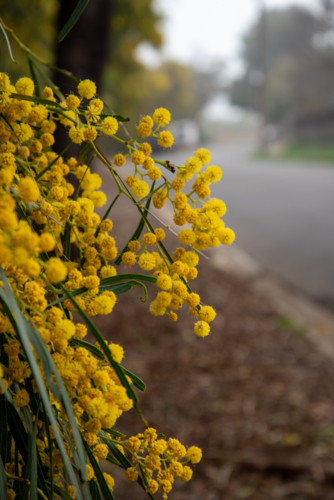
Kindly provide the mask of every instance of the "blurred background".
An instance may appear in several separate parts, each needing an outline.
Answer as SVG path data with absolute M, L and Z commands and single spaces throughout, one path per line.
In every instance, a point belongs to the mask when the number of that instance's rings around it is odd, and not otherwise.
M 240 498 L 263 499 L 334 499 L 334 372 L 331 352 L 319 351 L 316 339 L 310 337 L 311 325 L 299 323 L 296 311 L 282 316 L 267 293 L 254 288 L 250 273 L 236 273 L 236 254 L 245 267 L 255 257 L 258 274 L 277 280 L 292 298 L 296 295 L 317 311 L 319 323 L 329 339 L 334 337 L 333 323 L 328 327 L 334 307 L 334 0 L 237 0 L 233 2 L 189 0 L 92 0 L 70 34 L 59 44 L 55 39 L 75 8 L 77 0 L 0 0 L 0 15 L 26 45 L 43 58 L 83 79 L 94 79 L 102 96 L 116 113 L 132 117 L 126 128 L 132 135 L 142 115 L 151 114 L 157 106 L 167 107 L 172 115 L 171 129 L 176 139 L 171 151 L 156 149 L 153 156 L 180 165 L 200 146 L 212 150 L 212 162 L 224 169 L 223 181 L 212 189 L 212 196 L 221 197 L 227 204 L 226 224 L 236 230 L 236 245 L 207 253 L 213 258 L 203 263 L 193 291 L 200 291 L 203 302 L 214 306 L 218 313 L 210 336 L 203 341 L 193 337 L 191 316 L 185 314 L 173 325 L 163 318 L 152 318 L 136 290 L 122 297 L 108 321 L 99 320 L 106 336 L 126 347 L 126 366 L 147 381 L 148 390 L 141 398 L 141 406 L 151 425 L 189 445 L 202 446 L 204 457 L 190 484 L 177 485 L 171 499 L 231 500 Z M 139 221 L 125 202 L 116 204 L 113 215 L 117 245 L 121 251 Z M 9 60 L 6 45 L 1 37 L 1 70 L 18 77 L 28 73 L 28 65 L 17 47 L 13 46 L 17 66 Z M 115 491 L 115 498 L 144 498 L 134 485 L 122 483 L 122 473 L 110 470 L 121 479 Z M 114 188 L 101 165 L 94 166 L 104 179 L 105 192 L 112 201 Z M 132 413 L 123 417 L 123 432 L 130 428 L 143 429 Z M 58 74 L 52 75 L 65 93 L 75 89 L 71 81 Z M 109 156 L 120 150 L 108 141 L 102 146 Z M 214 265 L 222 256 L 226 260 L 223 268 Z M 170 248 L 175 248 L 175 240 L 169 239 Z M 168 223 L 167 212 L 161 216 Z

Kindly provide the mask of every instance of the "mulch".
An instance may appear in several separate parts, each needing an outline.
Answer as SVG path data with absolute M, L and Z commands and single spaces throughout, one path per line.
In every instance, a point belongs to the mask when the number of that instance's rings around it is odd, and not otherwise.
M 136 288 L 119 297 L 118 303 L 110 317 L 96 319 L 107 340 L 122 344 L 126 352 L 125 366 L 145 381 L 148 390 L 139 394 L 140 407 L 149 424 L 168 437 L 176 437 L 186 446 L 196 445 L 203 449 L 203 460 L 195 467 L 193 479 L 187 484 L 177 480 L 169 496 L 170 500 L 299 499 L 334 500 L 334 363 L 323 356 L 312 342 L 297 329 L 284 329 L 279 326 L 279 319 L 268 299 L 254 292 L 242 279 L 220 271 L 204 263 L 193 286 L 194 291 L 200 291 L 203 303 L 212 305 L 218 312 L 210 334 L 206 339 L 197 338 L 192 330 L 194 318 L 185 311 L 176 323 L 170 323 L 166 317 L 154 318 L 148 311 L 148 305 L 140 302 L 141 290 Z M 123 479 L 124 472 L 114 466 L 109 470 L 114 475 L 116 484 L 114 495 L 116 500 L 135 498 L 139 500 L 147 498 L 136 483 L 129 483 Z M 133 409 L 120 417 L 117 429 L 129 436 L 144 431 L 144 424 Z M 148 295 L 152 301 L 156 290 L 151 288 Z

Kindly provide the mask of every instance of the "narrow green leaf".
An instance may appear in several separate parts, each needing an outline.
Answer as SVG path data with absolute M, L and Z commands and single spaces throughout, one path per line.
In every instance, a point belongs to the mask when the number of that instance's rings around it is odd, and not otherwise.
M 109 453 L 108 454 L 106 458 L 107 461 L 114 464 L 115 465 L 120 466 L 118 467 L 122 467 L 120 463 Z
M 123 453 L 117 448 L 115 444 L 107 440 L 106 445 L 107 445 L 111 452 L 117 460 L 125 470 L 130 467 L 132 467 L 131 463 Z
M 146 386 L 144 382 L 141 379 L 131 372 L 123 367 L 123 370 L 127 376 L 131 378 L 133 385 L 142 392 L 143 392 L 146 390 Z
M 128 244 L 132 241 L 134 240 L 138 240 L 139 239 L 141 234 L 144 227 L 144 220 L 142 217 L 133 235 L 118 257 L 115 261 L 115 264 L 119 266 L 122 261 L 122 256 L 125 252 L 129 250 Z M 151 198 L 149 198 L 146 203 L 145 209 L 149 209 L 151 201 Z M 154 191 L 155 184 L 155 180 L 152 184 L 150 192 Z M 130 195 L 135 203 L 136 203 L 132 195 Z M 127 189 L 127 185 L 123 186 Z M 122 181 L 123 185 L 125 184 Z
M 144 286 L 141 282 L 140 286 L 139 284 L 140 282 L 139 280 L 148 282 L 152 283 L 156 283 L 157 278 L 150 276 L 140 274 L 136 274 L 124 274 L 118 275 L 111 277 L 105 278 L 100 281 L 100 287 L 104 287 L 103 291 L 107 290 L 106 286 L 119 281 L 128 280 L 135 281 L 136 285 L 138 285 L 143 288 Z M 57 304 L 66 300 L 68 296 L 73 298 L 77 296 L 88 292 L 88 288 L 82 287 L 78 289 L 71 292 L 63 288 L 65 296 L 61 297 L 49 304 L 48 303 L 47 309 Z M 123 293 L 122 288 L 118 294 L 118 287 L 115 286 L 115 289 L 111 288 L 112 287 L 108 288 L 109 291 L 113 291 L 116 295 Z M 145 297 L 146 293 L 144 289 Z
M 104 359 L 104 355 L 98 348 L 91 344 L 82 340 L 73 338 L 70 340 L 70 344 L 76 344 L 87 349 L 88 350 L 97 357 L 101 359 Z
M 101 223 L 107 218 L 110 212 L 117 200 L 120 196 L 121 193 L 118 193 L 114 200 L 112 202 L 101 220 Z M 95 238 L 97 237 L 100 231 L 100 225 L 99 225 L 94 234 Z
M 92 479 L 89 486 L 91 495 L 92 496 L 92 500 L 101 500 L 100 492 L 99 491 L 96 481 L 93 479 Z
M 122 280 L 129 280 L 144 281 L 152 283 L 156 283 L 157 279 L 158 278 L 146 275 L 133 273 L 128 273 L 124 274 L 118 275 L 112 277 L 108 277 L 101 280 L 100 281 L 100 286 L 103 286 L 108 285 L 114 282 Z
M 114 500 L 114 498 L 108 486 L 105 478 L 98 463 L 95 458 L 95 457 L 87 443 L 83 440 L 84 445 L 90 462 L 94 470 L 95 475 L 99 484 L 102 494 L 103 494 L 104 500 Z
M 75 306 L 78 312 L 88 327 L 95 338 L 99 343 L 108 360 L 112 367 L 115 371 L 121 383 L 126 389 L 128 396 L 133 400 L 135 408 L 139 411 L 137 404 L 138 399 L 132 388 L 127 380 L 122 367 L 113 359 L 109 348 L 106 344 L 101 334 L 89 317 L 81 308 L 67 290 L 61 285 L 60 285 L 63 291 Z
M 4 37 L 6 41 L 7 46 L 10 57 L 15 64 L 17 64 L 13 56 L 11 47 L 8 36 L 7 35 L 6 31 L 3 26 L 1 22 L 0 21 L 0 26 L 3 33 Z
M 111 435 L 119 437 L 124 438 L 127 436 L 113 429 L 109 429 L 103 428 L 103 431 Z
M 44 79 L 48 85 L 50 87 L 60 100 L 64 100 L 64 96 L 57 86 L 55 85 L 42 68 L 34 61 L 32 61 L 32 63 L 34 67 L 40 74 Z
M 6 463 L 7 455 L 7 440 L 8 436 L 7 431 L 7 413 L 6 400 L 4 394 L 0 395 L 0 456 L 2 459 L 4 463 Z
M 73 12 L 69 19 L 59 34 L 57 38 L 59 42 L 61 42 L 71 30 L 76 23 L 89 2 L 89 0 L 80 0 L 77 6 Z
M 58 108 L 63 111 L 67 111 L 57 102 L 53 101 L 43 98 L 32 96 L 28 96 L 23 94 L 15 93 L 11 93 L 10 96 L 18 100 L 24 100 L 41 104 Z
M 3 462 L 2 458 L 0 456 L 0 498 L 2 499 L 6 499 L 7 497 L 7 479 Z M 7 438 L 7 434 L 6 432 L 6 436 Z
M 63 489 L 56 485 L 54 485 L 54 490 L 57 495 L 64 500 L 72 500 L 69 494 L 63 490 Z
M 52 390 L 56 390 L 60 400 L 64 406 L 74 434 L 82 466 L 83 471 L 86 475 L 85 456 L 73 410 L 64 385 L 56 367 L 38 331 L 33 333 L 31 326 L 24 317 L 19 309 L 14 296 L 11 290 L 6 276 L 2 268 L 0 268 L 1 278 L 4 283 L 6 292 L 0 288 L 0 295 L 4 302 L 10 301 L 11 309 L 15 315 L 15 321 L 11 315 L 10 319 L 25 353 L 47 412 L 49 418 L 54 430 L 57 442 L 65 464 L 71 477 L 72 482 L 78 488 L 76 477 L 74 473 L 64 445 L 46 389 L 35 357 L 31 347 L 30 342 L 32 343 L 42 361 L 45 375 Z M 54 373 L 59 389 L 57 389 L 51 378 L 52 371 Z M 78 497 L 81 498 L 80 492 Z
M 31 483 L 30 490 L 30 500 L 38 500 L 37 483 L 37 455 L 36 438 L 38 421 L 38 417 L 36 417 L 32 433 L 28 432 L 28 447 L 29 451 L 27 468 L 28 470 L 27 479 L 29 479 Z
M 80 152 L 78 161 L 79 163 L 80 164 L 86 161 L 86 159 L 91 149 L 91 146 L 89 141 L 81 150 Z
M 118 122 L 129 122 L 130 120 L 130 118 L 129 117 L 125 118 L 120 115 L 116 114 L 102 114 L 99 116 L 103 119 L 107 117 L 111 117 L 115 118 Z
M 29 68 L 31 75 L 33 81 L 35 86 L 35 93 L 37 97 L 40 97 L 41 95 L 39 83 L 36 75 L 32 60 L 31 59 L 28 54 L 28 60 Z

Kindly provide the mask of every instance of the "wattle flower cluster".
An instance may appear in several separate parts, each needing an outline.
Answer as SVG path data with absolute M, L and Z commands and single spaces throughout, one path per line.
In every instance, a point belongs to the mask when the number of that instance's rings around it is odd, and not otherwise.
M 0 265 L 4 274 L 0 286 L 0 391 L 15 408 L 23 423 L 23 428 L 30 432 L 27 416 L 37 423 L 37 446 L 43 475 L 56 485 L 55 498 L 62 497 L 64 487 L 68 498 L 76 498 L 76 487 L 64 481 L 64 455 L 54 428 L 39 411 L 40 388 L 33 373 L 31 362 L 16 324 L 17 318 L 7 307 L 2 294 L 8 284 L 25 321 L 40 338 L 60 378 L 50 374 L 35 347 L 33 351 L 39 372 L 45 385 L 68 457 L 76 460 L 77 446 L 65 404 L 58 391 L 63 383 L 86 450 L 86 480 L 112 490 L 114 482 L 110 474 L 96 474 L 99 460 L 105 459 L 126 469 L 126 478 L 131 481 L 137 480 L 151 495 L 159 489 L 166 499 L 176 477 L 187 482 L 193 475 L 188 463 L 197 464 L 202 455 L 197 447 L 186 448 L 175 439 L 161 440 L 155 430 L 148 427 L 143 434 L 122 441 L 114 427 L 122 412 L 137 406 L 131 383 L 142 390 L 143 383 L 120 365 L 125 354 L 119 344 L 108 344 L 96 334 L 96 346 L 84 341 L 88 327 L 94 332 L 90 317 L 110 314 L 116 304 L 119 282 L 134 279 L 155 282 L 159 290 L 149 309 L 154 316 L 167 315 L 172 322 L 177 320 L 176 311 L 186 304 L 191 314 L 197 318 L 194 328 L 196 335 L 205 337 L 216 314 L 212 307 L 201 304 L 200 297 L 191 291 L 188 282 L 197 276 L 198 254 L 207 248 L 232 243 L 235 236 L 232 230 L 225 227 L 222 217 L 226 210 L 224 202 L 210 197 L 210 184 L 220 181 L 222 173 L 218 166 L 208 166 L 211 156 L 208 150 L 200 149 L 180 167 L 151 158 L 152 148 L 141 139 L 153 135 L 161 147 L 168 148 L 174 143 L 172 133 L 159 129 L 170 123 L 170 114 L 164 107 L 143 118 L 137 127 L 138 138 L 126 141 L 116 138 L 125 148 L 109 162 L 95 144 L 101 135 L 115 137 L 121 117 L 103 114 L 104 104 L 96 95 L 96 85 L 88 80 L 78 83 L 78 94 L 65 97 L 55 88 L 45 87 L 40 98 L 35 97 L 35 83 L 28 77 L 19 78 L 14 87 L 6 74 L 0 72 Z M 149 214 L 149 203 L 160 209 L 169 199 L 174 211 L 174 222 L 179 226 L 190 225 L 177 234 L 181 246 L 170 256 L 163 244 L 166 232 L 160 227 L 154 229 L 145 215 L 141 213 L 148 231 L 141 237 L 142 225 L 122 252 L 118 251 L 114 237 L 109 234 L 114 225 L 107 215 L 120 194 L 125 195 Z M 83 151 L 90 151 L 107 166 L 120 192 L 102 219 L 93 210 L 106 204 L 107 198 L 101 187 L 101 176 L 90 171 L 90 163 L 56 154 L 52 149 L 57 126 L 67 127 L 70 143 L 84 144 Z M 15 498 L 14 483 L 19 481 L 27 465 L 24 456 L 16 451 L 15 438 L 11 433 L 5 468 L 8 481 L 7 498 Z M 137 265 L 150 276 L 140 274 L 118 275 L 115 266 L 122 262 L 127 266 Z M 128 159 L 132 162 L 134 171 L 124 182 L 117 172 Z M 177 172 L 171 183 L 163 176 L 160 166 Z M 120 451 L 131 458 L 133 466 L 124 465 Z M 78 312 L 87 325 L 74 321 L 72 311 Z M 182 193 L 186 184 L 195 177 L 189 194 Z M 71 260 L 73 244 L 78 250 L 80 258 Z M 76 177 L 78 188 L 70 182 L 70 175 Z

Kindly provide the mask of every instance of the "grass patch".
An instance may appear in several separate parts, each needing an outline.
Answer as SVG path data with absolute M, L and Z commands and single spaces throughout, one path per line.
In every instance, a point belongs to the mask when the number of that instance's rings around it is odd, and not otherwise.
M 295 142 L 280 151 L 269 151 L 261 149 L 255 153 L 255 158 L 260 159 L 274 159 L 298 161 L 302 160 L 305 161 L 320 161 L 334 164 L 334 143 L 323 143 L 317 144 L 311 143 Z

